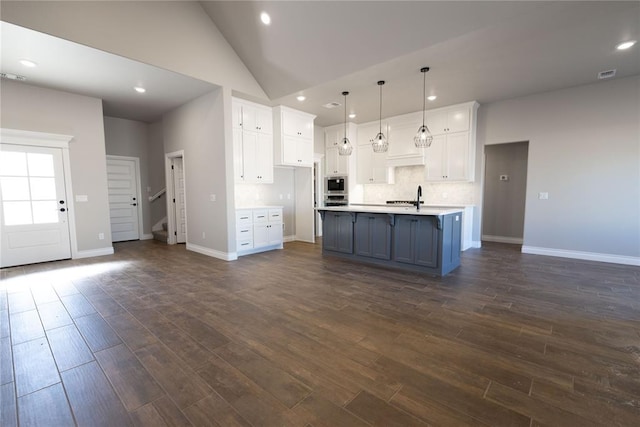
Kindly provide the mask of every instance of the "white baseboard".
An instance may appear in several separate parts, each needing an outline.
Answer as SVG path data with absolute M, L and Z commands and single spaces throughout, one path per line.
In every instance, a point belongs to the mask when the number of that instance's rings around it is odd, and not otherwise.
M 577 251 L 538 247 L 526 246 L 522 246 L 521 252 L 523 253 L 559 257 L 576 259 L 594 261 L 627 265 L 640 266 L 640 257 L 636 257 L 598 253 Z
M 186 242 L 186 249 L 195 252 L 215 258 L 227 261 L 237 260 L 237 254 L 234 252 L 231 253 L 218 251 L 213 249 L 193 244 Z
M 153 234 L 142 234 L 140 238 L 140 240 L 148 240 L 153 239 Z
M 114 254 L 114 250 L 112 246 L 103 248 L 90 250 L 78 251 L 73 258 L 74 259 L 88 258 L 92 257 L 110 255 Z
M 504 243 L 513 244 L 522 244 L 524 239 L 520 238 L 508 237 L 502 236 L 486 235 L 482 235 L 482 240 L 492 242 Z
M 295 241 L 295 236 L 293 235 L 283 236 L 283 242 L 290 242 Z

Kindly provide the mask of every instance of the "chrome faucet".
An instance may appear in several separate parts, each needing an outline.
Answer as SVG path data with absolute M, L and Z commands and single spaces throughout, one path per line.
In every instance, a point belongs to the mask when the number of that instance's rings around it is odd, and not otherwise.
M 419 184 L 417 189 L 416 206 L 418 212 L 420 209 L 420 198 L 422 195 L 422 189 L 420 185 Z

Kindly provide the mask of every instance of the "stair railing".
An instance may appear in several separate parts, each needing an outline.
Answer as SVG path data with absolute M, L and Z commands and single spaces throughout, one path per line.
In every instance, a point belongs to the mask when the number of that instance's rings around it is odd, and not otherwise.
M 164 188 L 160 190 L 152 196 L 149 197 L 149 202 L 153 202 L 155 200 L 159 198 L 165 193 L 166 193 L 166 188 Z

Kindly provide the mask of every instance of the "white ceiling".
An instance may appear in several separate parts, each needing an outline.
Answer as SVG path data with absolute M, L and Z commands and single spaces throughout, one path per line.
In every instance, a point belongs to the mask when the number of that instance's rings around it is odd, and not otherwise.
M 379 106 L 378 80 L 387 80 L 383 90 L 383 116 L 392 116 L 422 109 L 422 76 L 419 70 L 424 66 L 432 68 L 427 75 L 427 92 L 439 96 L 427 109 L 472 100 L 483 103 L 595 82 L 599 71 L 617 69 L 616 78 L 640 74 L 640 44 L 625 53 L 614 49 L 619 42 L 631 39 L 640 40 L 640 2 L 542 2 L 518 1 L 514 2 L 352 1 L 201 1 L 203 7 L 274 103 L 301 109 L 317 115 L 316 123 L 324 126 L 344 121 L 344 108 L 328 110 L 320 106 L 332 101 L 343 103 L 341 91 L 351 91 L 348 100 L 349 111 L 357 113 L 356 124 L 377 119 Z M 261 11 L 267 11 L 273 20 L 270 26 L 264 26 L 258 18 Z M 297 94 L 304 94 L 308 99 L 302 103 L 295 100 Z
M 4 73 L 9 73 L 27 77 L 26 83 L 70 92 L 103 99 L 104 115 L 148 122 L 158 120 L 162 114 L 216 88 L 213 84 L 202 81 L 92 48 L 4 22 L 0 22 L 0 70 Z M 25 68 L 19 61 L 25 57 L 37 63 L 37 68 Z M 134 86 L 141 86 L 148 89 L 143 95 L 134 91 Z
M 427 109 L 473 100 L 483 103 L 596 82 L 598 71 L 617 69 L 616 78 L 640 74 L 640 44 L 625 52 L 615 50 L 616 43 L 630 39 L 640 40 L 640 2 L 589 1 L 583 2 L 385 1 L 201 1 L 204 10 L 227 39 L 270 98 L 272 106 L 282 104 L 316 114 L 316 124 L 323 126 L 341 123 L 344 117 L 343 107 L 327 110 L 321 106 L 332 101 L 343 103 L 342 91 L 349 90 L 348 110 L 357 113 L 356 124 L 377 120 L 379 108 L 378 80 L 387 80 L 383 90 L 383 115 L 388 117 L 422 109 L 422 66 L 432 68 L 427 75 L 427 93 L 439 96 Z M 1 37 L 0 71 L 27 76 L 28 83 L 103 98 L 106 115 L 150 122 L 169 110 L 215 88 L 212 84 L 0 21 Z M 17 61 L 27 55 L 40 64 L 34 69 L 25 69 Z M 272 24 L 266 28 L 259 20 L 259 12 L 270 12 Z M 131 88 L 140 83 L 149 90 L 143 95 L 136 94 Z M 308 99 L 301 103 L 294 98 L 303 93 Z

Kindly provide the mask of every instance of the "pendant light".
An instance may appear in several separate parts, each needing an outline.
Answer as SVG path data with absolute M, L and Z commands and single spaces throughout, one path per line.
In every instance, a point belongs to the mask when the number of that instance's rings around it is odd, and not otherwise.
M 388 140 L 382 132 L 381 124 L 382 110 L 382 87 L 386 82 L 381 80 L 376 83 L 380 86 L 380 106 L 379 133 L 375 137 L 372 144 L 373 151 L 378 153 L 387 152 L 388 150 Z
M 416 135 L 414 139 L 415 146 L 419 148 L 426 148 L 431 146 L 433 139 L 433 137 L 425 123 L 426 105 L 426 74 L 429 70 L 429 67 L 424 67 L 419 70 L 423 73 L 423 117 L 422 126 L 418 130 Z
M 338 148 L 338 153 L 343 156 L 347 156 L 352 155 L 353 147 L 349 140 L 347 136 L 347 103 L 346 98 L 349 93 L 347 90 L 341 93 L 344 97 L 344 112 L 345 116 L 344 121 L 344 137 L 341 142 Z

